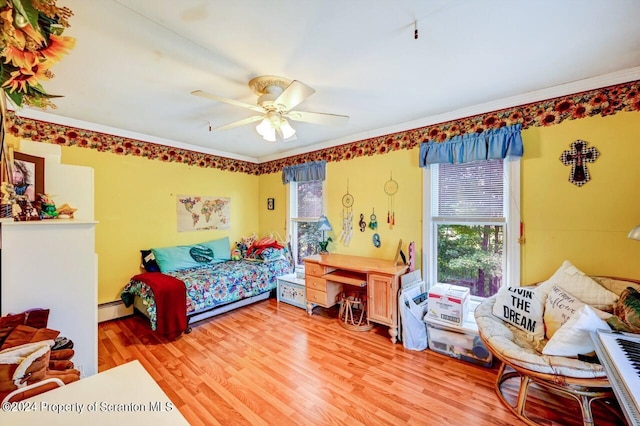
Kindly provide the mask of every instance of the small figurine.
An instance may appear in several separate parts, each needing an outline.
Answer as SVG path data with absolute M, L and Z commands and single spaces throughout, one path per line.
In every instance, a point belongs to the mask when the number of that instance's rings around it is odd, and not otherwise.
M 55 204 L 51 198 L 48 194 L 39 194 L 41 202 L 41 219 L 52 219 L 57 218 L 59 214 L 56 208 Z
M 61 206 L 57 208 L 58 218 L 63 219 L 73 219 L 74 215 L 74 213 L 77 209 L 73 208 L 66 203 Z

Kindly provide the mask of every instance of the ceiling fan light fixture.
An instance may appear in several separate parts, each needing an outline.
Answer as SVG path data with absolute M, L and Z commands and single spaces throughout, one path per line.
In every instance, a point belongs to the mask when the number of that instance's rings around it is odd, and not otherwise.
M 264 140 L 271 142 L 275 142 L 276 140 L 275 130 L 272 125 L 271 121 L 267 118 L 264 118 L 256 127 L 257 132 L 262 136 Z
M 282 119 L 280 127 L 280 129 L 282 133 L 283 138 L 285 141 L 295 136 L 296 132 L 295 130 L 289 123 L 286 119 Z

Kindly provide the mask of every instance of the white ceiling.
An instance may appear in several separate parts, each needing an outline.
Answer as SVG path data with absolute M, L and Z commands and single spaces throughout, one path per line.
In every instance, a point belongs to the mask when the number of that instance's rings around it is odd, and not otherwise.
M 76 37 L 76 48 L 52 69 L 57 77 L 43 84 L 48 93 L 65 95 L 55 101 L 57 108 L 43 113 L 24 109 L 17 114 L 65 124 L 69 123 L 130 137 L 252 161 L 264 161 L 373 136 L 399 125 L 489 102 L 640 66 L 640 0 L 269 0 L 58 0 L 58 6 L 67 6 L 75 13 L 65 34 Z M 209 132 L 209 122 L 215 127 L 254 115 L 253 111 L 190 95 L 197 89 L 255 105 L 256 97 L 246 84 L 251 78 L 267 74 L 278 75 L 311 85 L 317 92 L 298 106 L 298 110 L 350 115 L 347 125 L 335 126 L 291 122 L 297 133 L 297 141 L 268 143 L 260 138 L 254 124 L 219 132 Z M 414 21 L 420 36 L 414 40 Z

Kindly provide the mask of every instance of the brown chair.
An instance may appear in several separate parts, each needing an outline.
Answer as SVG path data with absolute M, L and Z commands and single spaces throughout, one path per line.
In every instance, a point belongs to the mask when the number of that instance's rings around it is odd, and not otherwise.
M 483 301 L 474 312 L 480 337 L 485 345 L 502 364 L 499 370 L 495 386 L 496 393 L 504 405 L 515 415 L 529 425 L 536 425 L 536 422 L 528 417 L 526 408 L 530 386 L 535 384 L 546 390 L 574 398 L 580 405 L 584 426 L 594 426 L 594 421 L 591 406 L 594 401 L 615 398 L 603 367 L 599 364 L 590 363 L 568 357 L 543 355 L 537 350 L 536 345 L 527 338 L 525 333 L 493 315 L 492 311 L 496 300 L 495 296 Z M 591 277 L 606 288 L 617 294 L 627 287 L 631 286 L 640 289 L 640 281 L 631 279 L 604 277 Z M 506 383 L 512 379 L 519 380 L 518 392 L 515 404 L 510 403 L 506 393 Z M 619 412 L 614 413 L 622 418 Z

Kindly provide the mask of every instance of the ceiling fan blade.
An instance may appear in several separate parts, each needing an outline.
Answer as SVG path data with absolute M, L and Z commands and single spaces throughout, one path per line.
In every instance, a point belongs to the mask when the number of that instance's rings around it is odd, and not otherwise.
M 337 125 L 346 123 L 349 118 L 349 116 L 333 114 L 298 111 L 289 111 L 285 116 L 295 121 L 314 123 L 318 124 Z
M 260 120 L 264 118 L 264 116 L 260 115 L 255 115 L 257 116 L 252 116 L 248 118 L 234 122 L 228 124 L 213 128 L 212 130 L 215 131 L 227 130 L 233 128 L 252 123 Z
M 274 105 L 284 105 L 286 110 L 292 109 L 314 93 L 316 93 L 314 89 L 299 81 L 295 80 L 274 100 Z
M 236 106 L 243 107 L 254 111 L 263 113 L 266 112 L 261 106 L 253 105 L 231 99 L 222 97 L 199 90 L 191 91 L 191 94 L 209 99 L 230 104 Z

